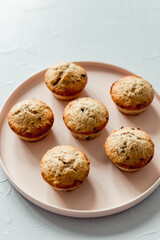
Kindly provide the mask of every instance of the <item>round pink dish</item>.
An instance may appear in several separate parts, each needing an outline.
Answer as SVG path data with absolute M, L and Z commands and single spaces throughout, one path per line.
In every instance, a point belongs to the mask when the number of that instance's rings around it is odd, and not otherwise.
M 110 95 L 110 88 L 113 82 L 123 76 L 133 74 L 133 73 L 118 67 L 107 64 L 92 62 L 75 62 L 86 69 L 88 77 L 88 82 L 85 89 L 79 97 L 84 97 L 86 96 L 95 98 L 101 101 L 107 108 L 109 112 L 109 121 L 106 127 L 98 137 L 89 141 L 79 140 L 73 137 L 65 125 L 62 118 L 64 108 L 68 103 L 56 99 L 48 90 L 44 82 L 44 78 L 45 70 L 31 77 L 18 87 L 10 96 L 3 107 L 0 116 L 0 161 L 3 168 L 13 186 L 27 199 L 37 205 L 45 209 L 58 214 L 75 217 L 84 217 L 82 218 L 105 216 L 119 212 L 129 208 L 140 202 L 153 192 L 160 183 L 160 143 L 159 139 L 160 133 L 160 97 L 156 92 L 153 102 L 144 113 L 134 116 L 128 116 L 118 111 Z M 90 160 L 90 173 L 87 179 L 77 190 L 70 192 L 59 192 L 50 187 L 42 178 L 40 172 L 40 162 L 42 157 L 47 150 L 61 144 L 66 145 L 72 145 L 84 152 Z M 148 133 L 155 144 L 155 154 L 153 160 L 145 167 L 139 171 L 132 173 L 122 172 L 113 165 L 105 153 L 103 145 L 107 136 L 112 132 L 110 131 L 123 126 L 138 127 Z M 10 130 L 7 121 L 7 115 L 12 106 L 23 99 L 34 98 L 41 100 L 51 107 L 55 116 L 55 122 L 48 136 L 41 141 L 32 143 L 21 140 Z

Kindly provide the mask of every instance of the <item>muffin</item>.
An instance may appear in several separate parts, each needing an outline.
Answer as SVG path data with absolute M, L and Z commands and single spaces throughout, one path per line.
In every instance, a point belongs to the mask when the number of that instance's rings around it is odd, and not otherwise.
M 47 86 L 53 93 L 55 97 L 61 100 L 70 100 L 74 99 L 81 93 L 85 86 L 87 82 L 87 75 L 85 69 L 81 67 L 80 66 L 70 62 L 61 62 L 63 63 L 56 64 L 54 65 L 46 71 L 45 76 L 45 82 Z
M 36 141 L 41 139 L 45 137 L 49 132 L 53 124 L 54 120 L 54 116 L 52 111 L 49 106 L 48 106 L 43 102 L 39 100 L 33 99 L 28 99 L 22 101 L 18 103 L 14 106 L 13 107 L 8 114 L 8 123 L 13 132 L 17 134 L 20 138 L 26 141 Z
M 73 190 L 79 187 L 87 177 L 89 173 L 90 167 L 90 161 L 89 161 L 84 153 L 76 148 L 72 146 L 59 145 L 47 151 L 42 158 L 40 165 L 41 170 L 41 174 L 44 180 L 54 188 L 54 189 L 62 191 L 66 191 Z
M 73 136 L 83 140 L 89 140 L 95 138 L 105 127 L 108 122 L 109 118 L 109 115 L 107 110 L 105 106 L 99 101 L 98 100 L 87 97 L 83 98 L 80 98 L 75 100 L 71 102 L 65 107 L 63 115 L 63 119 L 66 126 L 71 132 Z
M 147 81 L 140 77 L 136 76 L 124 76 L 126 77 L 122 77 L 119 81 L 114 82 L 112 86 L 111 87 L 110 93 L 112 98 L 118 109 L 122 112 L 126 114 L 133 115 L 138 114 L 144 111 L 151 103 L 154 97 L 154 91 L 151 84 Z
M 154 144 L 151 139 L 149 135 L 145 132 L 137 128 L 129 127 L 120 128 L 122 129 L 117 129 L 112 132 L 108 137 L 105 142 L 104 146 L 106 153 L 113 163 L 120 169 L 125 171 L 132 172 L 140 169 L 146 165 L 152 160 L 154 153 Z

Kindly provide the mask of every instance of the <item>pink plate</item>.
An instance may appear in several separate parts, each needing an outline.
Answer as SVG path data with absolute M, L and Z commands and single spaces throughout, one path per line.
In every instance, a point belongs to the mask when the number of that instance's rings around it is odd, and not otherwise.
M 160 97 L 156 92 L 153 102 L 144 113 L 136 116 L 128 116 L 119 112 L 113 102 L 110 96 L 110 90 L 111 84 L 122 76 L 132 74 L 128 71 L 111 65 L 101 63 L 89 62 L 79 62 L 78 64 L 84 67 L 88 74 L 88 82 L 86 87 L 80 97 L 88 96 L 96 98 L 105 104 L 108 109 L 110 117 L 109 122 L 105 129 L 98 137 L 93 140 L 87 141 L 75 139 L 64 125 L 62 117 L 63 111 L 68 102 L 62 101 L 55 99 L 44 83 L 44 76 L 45 70 L 33 76 L 27 80 L 16 89 L 8 99 L 1 112 L 0 119 L 0 156 L 2 166 L 10 181 L 13 185 L 22 195 L 35 204 L 45 209 L 58 214 L 76 217 L 98 217 L 113 214 L 129 208 L 140 202 L 153 192 L 160 183 L 160 142 L 159 138 L 160 134 Z M 87 180 L 77 190 L 70 192 L 59 192 L 53 189 L 42 179 L 39 166 L 41 158 L 48 149 L 60 144 L 67 145 L 72 145 L 85 152 L 91 162 L 91 169 Z M 122 126 L 129 126 L 138 127 L 147 132 L 151 137 L 155 144 L 155 154 L 153 160 L 145 167 L 139 171 L 132 173 L 128 173 L 120 171 L 114 166 L 106 155 L 103 146 L 105 139 L 111 131 Z M 47 103 L 53 110 L 55 117 L 55 121 L 52 130 L 47 137 L 40 141 L 31 143 L 20 140 L 9 128 L 7 122 L 7 114 L 13 105 L 22 100 L 29 98 L 37 98 Z

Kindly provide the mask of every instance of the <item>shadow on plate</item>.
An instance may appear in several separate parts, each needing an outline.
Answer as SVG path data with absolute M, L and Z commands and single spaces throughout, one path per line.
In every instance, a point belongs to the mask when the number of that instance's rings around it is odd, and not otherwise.
M 26 155 L 28 150 L 29 152 L 29 154 L 33 155 L 33 158 L 31 158 L 33 164 L 33 160 L 37 165 L 37 160 L 39 162 L 46 151 L 52 148 L 57 145 L 58 145 L 58 142 L 54 132 L 51 130 L 47 136 L 43 139 L 39 141 L 35 142 L 28 142 L 21 140 L 19 141 L 22 141 L 22 145 L 25 149 Z
M 156 109 L 151 105 L 145 111 L 140 114 L 135 116 L 135 115 L 132 116 L 126 115 L 125 114 L 127 121 L 132 123 L 133 126 L 133 123 L 135 127 L 139 127 L 140 129 L 144 130 L 149 134 L 153 134 L 157 132 L 160 127 L 160 118 L 158 113 Z M 154 120 L 154 124 L 153 122 Z
M 84 153 L 85 152 L 85 148 L 89 155 L 87 156 L 89 157 L 91 161 L 93 157 L 95 159 L 98 161 L 101 161 L 101 163 L 105 163 L 106 165 L 106 154 L 104 148 L 104 143 L 106 139 L 109 134 L 107 129 L 106 128 L 100 133 L 101 134 L 94 139 L 90 140 L 80 140 L 76 138 L 74 138 L 74 140 L 76 144 L 81 150 L 83 146 Z
M 150 163 L 141 169 L 137 171 L 133 172 L 126 172 L 119 169 L 118 169 L 115 165 L 113 170 L 116 178 L 119 179 L 119 182 L 117 182 L 117 187 L 119 183 L 120 185 L 120 191 L 123 191 L 123 187 L 121 188 L 122 181 L 126 185 L 128 190 L 128 194 L 133 191 L 135 192 L 135 190 L 137 191 L 137 195 L 141 194 L 147 190 L 157 181 L 160 176 L 159 171 L 156 166 L 153 160 Z M 124 186 L 124 191 L 126 191 L 126 190 Z
M 54 200 L 56 198 L 58 202 L 58 206 L 59 204 L 64 208 L 70 209 L 75 210 L 73 209 L 80 210 L 87 210 L 92 209 L 93 206 L 96 200 L 96 195 L 94 191 L 94 187 L 93 187 L 88 175 L 88 178 L 75 190 L 66 192 L 58 191 L 54 189 L 53 190 L 53 196 Z M 49 193 L 49 199 L 51 196 L 49 191 Z

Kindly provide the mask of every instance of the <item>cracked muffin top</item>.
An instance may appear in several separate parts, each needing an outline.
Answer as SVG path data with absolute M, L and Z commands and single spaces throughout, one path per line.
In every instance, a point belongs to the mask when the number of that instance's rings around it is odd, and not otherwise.
M 136 76 L 126 76 L 124 77 L 112 84 L 110 92 L 112 98 L 116 105 L 124 109 L 129 110 L 139 110 L 147 107 L 152 101 L 154 97 L 154 91 L 151 84 L 147 81 L 140 77 Z
M 21 137 L 32 138 L 36 138 L 44 134 L 49 131 L 53 124 L 54 120 L 54 116 L 52 111 L 49 106 L 48 106 L 43 102 L 39 100 L 33 99 L 27 99 L 29 100 L 24 100 L 18 103 L 14 106 L 13 107 L 8 114 L 8 123 L 10 127 L 13 131 L 14 132 Z
M 65 96 L 70 96 L 75 95 L 81 92 L 84 88 L 87 82 L 87 75 L 85 69 L 81 67 L 80 66 L 70 62 L 63 62 L 54 65 L 47 70 L 45 74 L 45 82 L 48 88 L 54 93 L 58 95 Z
M 120 128 L 122 129 L 117 129 L 112 132 L 108 137 L 105 142 L 104 146 L 106 153 L 115 165 L 120 168 L 127 171 L 132 170 L 137 170 L 143 167 L 150 162 L 153 157 L 154 153 L 154 144 L 151 139 L 149 135 L 144 131 L 141 130 L 137 128 L 129 127 Z
M 109 114 L 106 108 L 101 102 L 96 99 L 95 99 L 88 97 L 83 97 L 85 98 L 80 98 L 70 102 L 65 108 L 64 112 L 63 117 L 65 124 L 70 131 L 74 133 L 87 135 L 88 134 L 92 134 L 96 133 L 100 131 L 105 127 L 108 122 L 109 118 Z
M 89 161 L 84 153 L 76 148 L 72 146 L 61 145 L 53 148 L 47 151 L 44 155 L 41 161 L 40 165 L 41 169 L 41 173 L 44 180 L 53 187 L 59 190 L 72 190 L 76 188 L 85 180 L 89 173 L 90 167 L 90 161 Z

